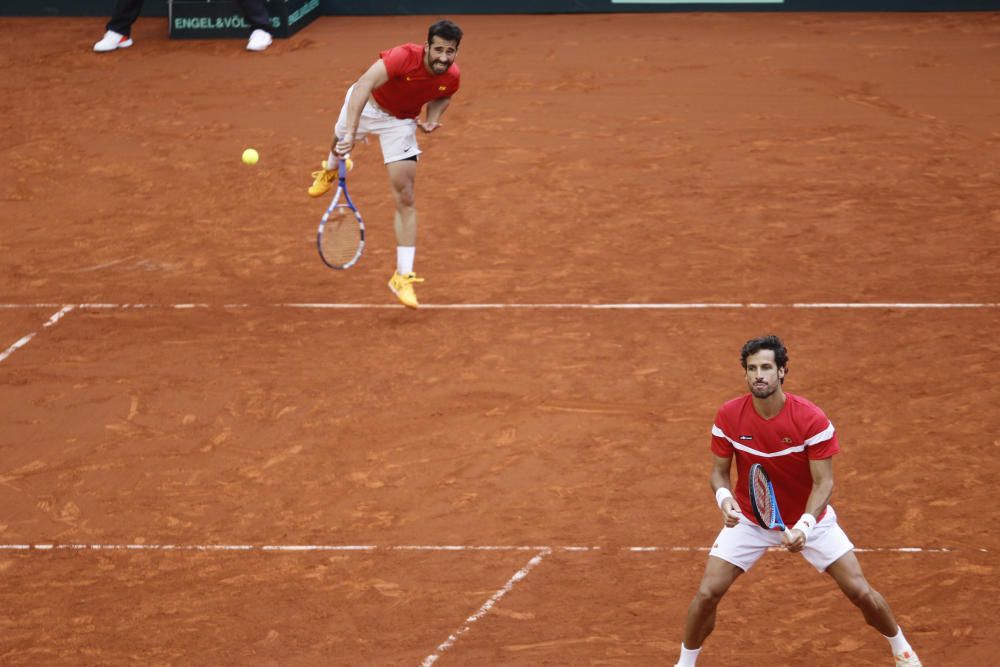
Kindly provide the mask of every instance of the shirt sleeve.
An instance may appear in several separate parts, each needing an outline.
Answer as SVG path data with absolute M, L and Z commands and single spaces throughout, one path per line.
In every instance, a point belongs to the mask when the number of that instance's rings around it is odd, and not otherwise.
M 407 50 L 401 46 L 398 46 L 381 52 L 380 57 L 384 64 L 390 79 L 398 76 L 406 70 L 407 62 L 409 58 L 409 54 Z
M 817 410 L 809 431 L 812 435 L 807 438 L 805 442 L 808 458 L 812 460 L 827 459 L 840 452 L 840 447 L 835 428 L 822 411 Z
M 722 418 L 722 410 L 720 409 L 713 423 L 712 430 L 711 451 L 717 456 L 721 458 L 727 458 L 733 455 L 734 451 L 732 444 L 727 437 L 723 429 L 724 421 Z

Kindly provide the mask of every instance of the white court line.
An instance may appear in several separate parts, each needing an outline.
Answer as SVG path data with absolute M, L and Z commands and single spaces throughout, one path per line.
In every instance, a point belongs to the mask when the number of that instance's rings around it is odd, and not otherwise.
M 608 550 L 599 546 L 573 545 L 561 546 L 529 545 L 324 545 L 289 545 L 205 544 L 199 545 L 161 544 L 37 543 L 33 544 L 0 544 L 0 551 L 182 551 L 221 552 L 231 551 L 254 552 L 314 552 L 337 551 L 369 552 L 382 551 L 469 552 L 492 551 L 496 552 L 531 551 L 548 554 L 554 552 L 599 552 Z M 959 551 L 974 551 L 988 553 L 989 549 L 981 548 L 956 549 L 945 547 L 928 548 L 922 547 L 876 547 L 872 548 L 854 548 L 858 552 L 935 553 L 953 553 Z M 617 548 L 618 551 L 637 553 L 676 552 L 709 552 L 711 547 L 659 546 L 628 546 Z M 781 551 L 782 547 L 776 547 L 772 550 Z
M 12 345 L 2 352 L 0 352 L 0 362 L 4 361 L 20 348 L 27 344 L 36 336 L 37 332 L 33 332 L 18 340 Z M 50 327 L 59 321 L 64 316 L 76 307 L 72 305 L 67 305 L 62 307 L 59 311 L 52 315 L 43 325 L 43 329 Z
M 549 554 L 552 550 L 546 549 L 532 557 L 525 566 L 518 571 L 505 583 L 503 587 L 494 593 L 474 614 L 467 618 L 463 626 L 452 634 L 421 662 L 421 667 L 428 667 L 438 660 L 441 654 L 447 650 L 465 633 L 469 630 L 472 624 L 487 614 L 494 605 L 505 595 L 509 592 L 516 583 L 522 579 Z
M 775 309 L 786 308 L 809 309 L 931 309 L 978 308 L 1000 308 L 1000 303 L 793 303 L 789 304 L 747 303 L 629 303 L 583 304 L 530 303 L 522 304 L 511 303 L 447 304 L 430 304 L 422 303 L 420 309 L 441 310 L 531 309 L 624 310 L 694 310 L 717 309 Z M 395 304 L 337 304 L 315 303 L 287 303 L 274 305 L 280 307 L 311 309 L 336 309 L 401 308 Z
M 840 302 L 819 302 L 815 303 L 601 303 L 596 304 L 574 303 L 482 303 L 460 304 L 421 304 L 421 310 L 491 310 L 514 309 L 564 310 L 668 310 L 745 309 L 991 309 L 1000 308 L 1000 302 L 952 302 L 942 303 L 920 302 L 890 302 L 868 303 Z M 0 304 L 0 309 L 12 309 L 62 307 L 66 309 L 109 309 L 116 310 L 139 309 L 238 309 L 261 308 L 329 309 L 400 309 L 405 307 L 398 304 L 382 303 L 282 303 L 260 304 L 218 304 L 196 303 L 172 304 L 124 304 L 104 303 L 62 304 L 45 303 L 41 304 Z

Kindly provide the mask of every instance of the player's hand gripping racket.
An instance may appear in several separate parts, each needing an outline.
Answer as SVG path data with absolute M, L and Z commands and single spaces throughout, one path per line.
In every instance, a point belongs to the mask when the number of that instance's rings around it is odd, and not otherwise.
M 749 473 L 750 498 L 753 511 L 758 524 L 765 529 L 783 531 L 790 539 L 790 532 L 781 517 L 777 503 L 773 486 L 763 466 L 758 463 L 751 466 Z
M 317 246 L 322 261 L 329 267 L 340 270 L 346 269 L 354 265 L 361 258 L 365 243 L 365 228 L 363 220 L 348 192 L 346 184 L 346 169 L 345 158 L 339 158 L 338 163 L 338 186 L 334 196 L 319 224 L 317 235 Z

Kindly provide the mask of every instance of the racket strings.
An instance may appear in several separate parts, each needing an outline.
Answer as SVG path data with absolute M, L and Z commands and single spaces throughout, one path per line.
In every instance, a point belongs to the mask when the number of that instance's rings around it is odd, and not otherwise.
M 774 514 L 772 500 L 766 477 L 762 474 L 754 474 L 751 483 L 751 487 L 757 509 L 760 514 L 762 520 L 769 526 L 773 524 L 774 520 Z
M 360 227 L 351 209 L 346 206 L 337 206 L 331 212 L 322 232 L 320 243 L 320 250 L 324 258 L 332 264 L 345 264 L 354 259 L 359 247 L 360 235 Z

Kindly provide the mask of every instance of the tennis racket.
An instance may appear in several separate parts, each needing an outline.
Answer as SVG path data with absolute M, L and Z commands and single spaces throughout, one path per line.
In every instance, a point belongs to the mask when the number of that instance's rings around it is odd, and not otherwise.
M 749 472 L 750 500 L 755 517 L 759 525 L 764 529 L 782 531 L 789 537 L 790 532 L 781 517 L 777 503 L 773 486 L 763 466 L 758 463 L 752 465 Z
M 319 224 L 317 235 L 317 247 L 322 261 L 331 268 L 341 270 L 351 267 L 361 258 L 365 243 L 365 226 L 359 211 L 354 204 L 347 190 L 346 177 L 347 170 L 344 157 L 338 160 L 338 186 L 331 202 Z

